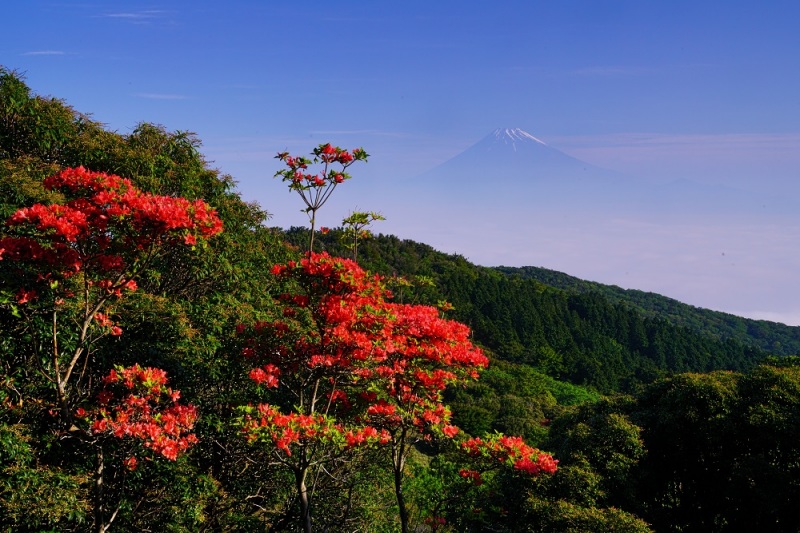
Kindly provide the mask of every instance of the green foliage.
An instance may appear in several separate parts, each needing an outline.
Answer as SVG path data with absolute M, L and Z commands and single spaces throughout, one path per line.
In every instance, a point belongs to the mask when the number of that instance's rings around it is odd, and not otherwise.
M 341 237 L 342 243 L 352 254 L 354 260 L 358 260 L 358 247 L 359 241 L 369 238 L 373 235 L 367 228 L 372 222 L 386 220 L 380 213 L 372 212 L 368 212 L 354 211 L 347 217 L 343 219 Z
M 562 500 L 554 502 L 543 500 L 531 499 L 528 512 L 532 517 L 520 531 L 543 533 L 643 533 L 653 531 L 646 522 L 627 512 L 614 508 L 582 507 Z
M 565 474 L 569 468 L 583 469 L 596 475 L 598 491 L 593 501 L 619 506 L 630 505 L 635 499 L 630 482 L 631 474 L 647 451 L 641 436 L 641 428 L 634 424 L 628 415 L 636 401 L 630 397 L 605 398 L 569 409 L 555 420 L 551 427 L 546 444 L 560 460 L 561 471 L 556 477 Z
M 59 100 L 34 96 L 18 74 L 0 66 L 0 159 L 13 159 L 23 156 L 35 157 L 45 163 L 62 163 L 68 156 L 70 139 L 81 135 L 84 126 L 90 122 Z
M 725 491 L 723 487 L 729 483 L 731 471 L 730 452 L 731 416 L 735 409 L 737 384 L 739 375 L 728 372 L 718 372 L 711 374 L 685 374 L 657 382 L 645 390 L 639 399 L 641 407 L 633 417 L 643 429 L 643 436 L 648 453 L 642 465 L 642 485 L 639 492 L 647 507 L 643 512 L 659 530 L 681 531 L 691 523 L 708 531 L 718 530 L 720 509 L 725 506 Z
M 79 525 L 86 522 L 89 509 L 88 477 L 84 475 L 72 475 L 60 469 L 40 464 L 29 429 L 22 424 L 12 425 L 0 425 L 0 529 L 12 531 L 39 531 L 52 528 L 64 531 L 70 528 L 69 524 Z
M 537 445 L 543 441 L 547 431 L 546 421 L 554 416 L 559 410 L 559 406 L 572 405 L 598 399 L 600 395 L 585 388 L 558 381 L 528 366 L 494 359 L 488 368 L 483 373 L 480 380 L 459 388 L 449 388 L 446 399 L 454 414 L 454 422 L 469 434 L 480 435 L 497 431 L 507 434 L 522 436 L 529 442 Z
M 743 530 L 796 531 L 800 525 L 793 503 L 800 494 L 798 480 L 800 421 L 800 373 L 796 367 L 778 368 L 764 364 L 747 374 L 718 372 L 706 375 L 687 374 L 654 383 L 643 391 L 630 417 L 642 428 L 642 435 L 647 452 L 636 473 L 637 496 L 640 500 L 639 513 L 663 531 L 738 531 Z

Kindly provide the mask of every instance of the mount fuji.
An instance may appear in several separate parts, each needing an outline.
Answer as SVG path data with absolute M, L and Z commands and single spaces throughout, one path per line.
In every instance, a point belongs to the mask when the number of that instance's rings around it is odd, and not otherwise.
M 554 198 L 568 196 L 574 201 L 590 192 L 593 198 L 600 192 L 619 188 L 622 178 L 611 172 L 576 159 L 552 147 L 521 129 L 497 129 L 458 155 L 434 168 L 406 182 L 409 189 L 439 197 L 449 198 L 451 203 L 462 202 L 466 205 L 499 202 L 523 203 L 530 206 L 553 201 Z
M 447 204 L 465 207 L 506 207 L 518 213 L 531 209 L 553 209 L 586 212 L 676 213 L 699 212 L 703 213 L 756 211 L 764 205 L 750 194 L 728 187 L 703 185 L 686 180 L 677 180 L 671 183 L 655 184 L 596 166 L 568 155 L 521 129 L 497 129 L 461 153 L 417 177 L 404 180 L 404 188 L 416 198 L 430 198 L 447 199 Z

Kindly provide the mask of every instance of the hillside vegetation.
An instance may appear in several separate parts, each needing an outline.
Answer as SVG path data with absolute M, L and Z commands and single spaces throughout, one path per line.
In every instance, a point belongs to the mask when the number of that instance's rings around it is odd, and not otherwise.
M 538 267 L 497 267 L 496 269 L 505 274 L 538 281 L 550 286 L 581 293 L 598 292 L 614 303 L 621 302 L 641 312 L 644 316 L 661 318 L 673 324 L 689 328 L 702 335 L 720 339 L 733 339 L 777 355 L 795 355 L 800 353 L 800 328 L 770 321 L 747 319 L 730 314 L 692 306 L 658 294 L 582 280 L 566 274 Z

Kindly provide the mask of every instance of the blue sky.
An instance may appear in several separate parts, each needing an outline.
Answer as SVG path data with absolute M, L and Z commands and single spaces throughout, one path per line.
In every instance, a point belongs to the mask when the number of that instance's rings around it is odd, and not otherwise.
M 519 127 L 575 157 L 647 180 L 662 181 L 680 178 L 800 196 L 800 33 L 796 29 L 800 6 L 797 2 L 713 1 L 408 1 L 400 2 L 316 1 L 68 2 L 30 0 L 4 6 L 4 30 L 0 39 L 0 64 L 23 72 L 35 92 L 58 97 L 123 134 L 143 120 L 197 133 L 212 164 L 237 179 L 245 199 L 257 201 L 274 214 L 274 225 L 301 224 L 300 206 L 271 175 L 278 169 L 272 157 L 278 150 L 305 152 L 320 142 L 365 147 L 373 158 L 355 177 L 367 183 L 350 187 L 351 202 L 330 209 L 362 208 L 391 211 L 392 205 L 358 205 L 368 184 L 416 175 L 460 152 L 497 127 Z M 535 264 L 600 281 L 664 293 L 696 305 L 800 324 L 800 290 L 793 274 L 800 268 L 799 220 L 712 220 L 699 216 L 676 226 L 641 220 L 610 221 L 605 238 L 582 244 L 580 228 L 553 225 L 550 239 L 536 241 L 537 254 L 491 253 L 497 236 L 460 237 L 440 227 L 427 233 L 387 222 L 382 229 L 460 253 L 483 264 Z M 742 247 L 736 275 L 717 274 L 706 261 L 688 261 L 687 241 L 697 250 Z M 612 260 L 582 254 L 598 244 L 621 252 Z M 660 243 L 661 255 L 646 250 L 636 257 L 635 241 Z M 620 273 L 639 263 L 636 277 L 624 278 Z

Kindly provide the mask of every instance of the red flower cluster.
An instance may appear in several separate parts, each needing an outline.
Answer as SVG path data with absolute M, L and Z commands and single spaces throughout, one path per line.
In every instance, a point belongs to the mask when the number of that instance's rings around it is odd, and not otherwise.
M 328 143 L 320 145 L 313 150 L 313 159 L 292 156 L 287 152 L 278 153 L 276 157 L 286 165 L 286 169 L 278 171 L 275 176 L 281 176 L 284 182 L 288 182 L 291 189 L 299 191 L 307 203 L 311 199 L 301 193 L 311 188 L 325 188 L 332 187 L 343 182 L 351 177 L 343 171 L 356 161 L 366 161 L 369 155 L 361 148 L 348 151 L 339 147 L 335 147 Z M 324 166 L 319 174 L 304 172 L 309 166 L 320 162 Z M 330 167 L 334 164 L 340 165 L 342 169 L 336 170 Z
M 337 423 L 330 422 L 326 433 L 315 427 L 313 437 L 330 440 L 330 432 L 346 423 L 344 446 L 389 442 L 399 428 L 412 429 L 421 435 L 434 434 L 453 439 L 460 430 L 449 423 L 450 413 L 443 403 L 441 394 L 449 384 L 475 377 L 489 362 L 484 354 L 469 341 L 469 328 L 456 322 L 443 319 L 434 307 L 395 304 L 389 301 L 390 294 L 377 276 L 370 276 L 353 261 L 312 253 L 300 261 L 273 267 L 272 273 L 292 287 L 292 292 L 278 295 L 281 319 L 237 328 L 237 332 L 246 338 L 243 354 L 258 365 L 249 373 L 252 380 L 269 388 L 277 387 L 296 398 L 304 398 L 307 404 L 294 406 L 294 414 L 280 415 L 276 407 L 267 405 L 271 416 L 260 417 L 260 424 L 246 423 L 246 431 L 274 426 L 270 440 L 283 450 L 291 442 L 307 442 L 312 436 L 295 429 L 287 432 L 284 428 L 290 417 L 336 416 Z
M 369 155 L 361 148 L 349 151 L 327 144 L 323 144 L 314 149 L 312 159 L 291 156 L 288 152 L 278 153 L 276 157 L 286 164 L 287 168 L 277 171 L 273 177 L 279 177 L 289 185 L 289 189 L 298 192 L 306 207 L 305 211 L 309 217 L 311 225 L 311 232 L 308 251 L 313 252 L 314 237 L 316 221 L 316 213 L 328 200 L 337 186 L 352 177 L 344 171 L 356 161 L 366 161 Z M 317 173 L 305 172 L 311 164 L 320 164 L 322 169 Z M 333 168 L 337 164 L 341 168 Z
M 387 430 L 383 429 L 379 431 L 375 428 L 371 426 L 365 426 L 360 428 L 348 430 L 345 436 L 347 443 L 347 447 L 349 448 L 366 444 L 373 444 L 377 442 L 384 444 L 390 442 L 391 436 Z
M 167 387 L 167 373 L 158 368 L 144 368 L 138 365 L 113 369 L 103 380 L 105 387 L 97 396 L 100 406 L 91 427 L 93 433 L 110 435 L 121 439 L 128 438 L 138 440 L 147 448 L 168 459 L 174 460 L 198 440 L 191 432 L 197 419 L 197 410 L 193 405 L 179 405 L 180 392 Z M 136 459 L 132 456 L 125 465 L 132 470 L 136 467 Z
M 97 285 L 110 293 L 119 295 L 124 290 L 135 290 L 135 282 L 124 274 L 142 254 L 168 242 L 191 244 L 219 233 L 223 224 L 214 210 L 201 200 L 191 201 L 181 198 L 154 195 L 142 192 L 129 181 L 118 176 L 95 172 L 79 167 L 67 169 L 44 180 L 45 189 L 61 191 L 69 200 L 64 204 L 36 205 L 18 210 L 6 222 L 9 228 L 16 229 L 19 235 L 0 239 L 0 259 L 30 265 L 37 275 L 29 283 L 45 286 L 83 271 L 99 279 Z M 28 303 L 38 294 L 29 287 L 27 291 L 18 297 L 18 303 Z
M 478 486 L 482 484 L 483 480 L 480 472 L 474 470 L 466 469 L 460 469 L 459 474 L 462 478 L 470 480 L 474 485 Z
M 337 422 L 331 417 L 318 413 L 309 415 L 297 413 L 282 414 L 276 407 L 268 404 L 261 404 L 254 408 L 245 408 L 246 416 L 242 430 L 250 441 L 263 440 L 270 442 L 287 457 L 292 457 L 292 445 L 303 445 L 313 442 L 326 442 L 342 448 L 349 448 L 377 442 L 385 442 L 389 438 L 386 432 L 381 432 L 370 426 L 346 428 L 343 424 Z
M 249 372 L 249 377 L 259 385 L 263 385 L 268 388 L 277 388 L 279 384 L 280 369 L 276 366 L 271 364 L 267 364 L 262 367 L 255 368 Z
M 470 456 L 489 459 L 514 468 L 526 474 L 535 476 L 542 473 L 553 474 L 557 469 L 557 461 L 552 456 L 526 444 L 522 438 L 497 434 L 484 440 L 480 438 L 473 438 L 462 443 L 462 447 Z
M 115 336 L 119 336 L 122 334 L 122 330 L 117 323 L 113 321 L 104 313 L 97 312 L 94 316 L 95 323 L 100 327 L 107 328 L 111 335 Z

